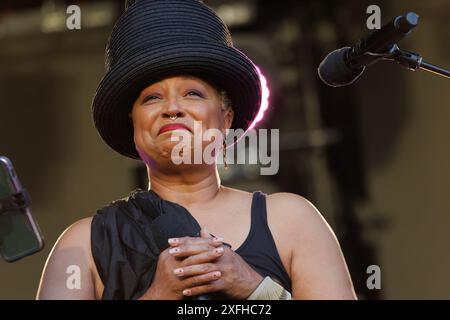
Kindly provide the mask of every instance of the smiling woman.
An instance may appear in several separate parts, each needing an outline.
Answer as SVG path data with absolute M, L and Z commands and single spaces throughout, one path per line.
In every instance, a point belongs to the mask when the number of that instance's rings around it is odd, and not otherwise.
M 131 2 L 114 27 L 106 50 L 107 72 L 97 89 L 92 108 L 95 125 L 104 141 L 119 154 L 145 162 L 151 187 L 147 190 L 135 190 L 126 198 L 115 201 L 101 209 L 94 216 L 77 222 L 68 228 L 59 238 L 46 263 L 38 293 L 39 299 L 185 299 L 189 298 L 228 299 L 291 299 L 309 298 L 316 299 L 354 299 L 355 295 L 345 261 L 336 238 L 323 217 L 309 201 L 298 195 L 286 193 L 267 195 L 259 191 L 249 192 L 222 186 L 216 162 L 176 165 L 170 155 L 176 143 L 170 137 L 176 132 L 196 136 L 195 123 L 201 122 L 202 129 L 214 129 L 224 133 L 228 128 L 248 130 L 258 115 L 262 102 L 261 80 L 257 68 L 247 56 L 234 47 L 228 28 L 210 8 L 198 0 L 138 0 Z M 70 264 L 80 266 L 81 285 L 79 290 L 70 290 L 66 285 L 65 271 Z M 200 148 L 205 149 L 208 143 L 202 143 Z
M 222 131 L 222 137 L 225 137 L 225 131 L 231 127 L 234 114 L 231 107 L 217 89 L 201 79 L 196 77 L 177 76 L 164 79 L 149 86 L 143 90 L 133 105 L 131 114 L 134 130 L 134 142 L 139 153 L 147 159 L 146 164 L 151 167 L 158 166 L 168 168 L 178 164 L 174 161 L 172 150 L 179 141 L 172 138 L 173 130 L 183 130 L 202 138 L 202 132 L 209 129 L 216 129 Z M 188 146 L 190 154 L 194 157 L 195 153 L 194 139 L 188 139 L 192 144 Z M 203 143 L 202 149 L 206 148 L 209 143 L 201 139 Z

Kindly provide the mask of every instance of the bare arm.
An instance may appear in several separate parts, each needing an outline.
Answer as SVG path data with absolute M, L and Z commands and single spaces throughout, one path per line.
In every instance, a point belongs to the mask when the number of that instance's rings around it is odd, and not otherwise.
M 351 278 L 338 241 L 333 231 L 317 209 L 306 199 L 298 195 L 287 193 L 280 193 L 270 196 L 273 198 L 271 206 L 275 214 L 283 217 L 283 231 L 280 239 L 283 243 L 287 243 L 290 250 L 290 265 L 292 285 L 292 293 L 293 299 L 316 299 L 320 300 L 333 299 L 356 299 Z
M 91 252 L 90 239 L 90 228 L 92 218 L 85 218 L 75 223 L 65 230 L 57 241 L 48 258 L 43 271 L 37 295 L 37 299 L 80 299 L 91 300 L 96 299 L 95 290 L 94 264 Z

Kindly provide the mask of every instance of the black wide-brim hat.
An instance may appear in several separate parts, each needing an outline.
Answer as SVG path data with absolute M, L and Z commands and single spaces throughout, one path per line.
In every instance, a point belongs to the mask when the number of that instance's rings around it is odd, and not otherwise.
M 247 56 L 234 47 L 228 28 L 213 10 L 198 0 L 136 0 L 128 3 L 125 11 L 115 24 L 107 45 L 105 61 L 107 72 L 98 87 L 92 105 L 92 110 L 96 128 L 105 142 L 116 151 L 125 156 L 136 159 L 140 159 L 133 140 L 134 130 L 129 114 L 135 101 L 143 89 L 152 84 L 167 77 L 185 74 L 193 75 L 208 81 L 226 91 L 233 105 L 234 117 L 231 128 L 247 130 L 257 115 L 261 105 L 262 93 L 260 77 L 257 68 Z

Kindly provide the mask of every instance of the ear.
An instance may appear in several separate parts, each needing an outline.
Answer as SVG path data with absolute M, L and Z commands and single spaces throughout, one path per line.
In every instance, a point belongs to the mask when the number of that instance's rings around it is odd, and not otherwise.
M 223 123 L 224 129 L 230 129 L 234 118 L 234 110 L 231 108 L 226 109 L 228 110 L 224 110 L 225 115 L 224 113 Z

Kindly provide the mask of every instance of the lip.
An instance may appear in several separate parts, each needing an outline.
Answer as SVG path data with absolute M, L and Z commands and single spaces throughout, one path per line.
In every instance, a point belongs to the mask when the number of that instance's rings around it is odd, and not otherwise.
M 168 131 L 172 131 L 178 129 L 182 129 L 187 130 L 190 132 L 191 132 L 190 128 L 183 124 L 179 123 L 174 123 L 176 124 L 168 124 L 161 127 L 158 133 L 159 136 L 161 134 Z

